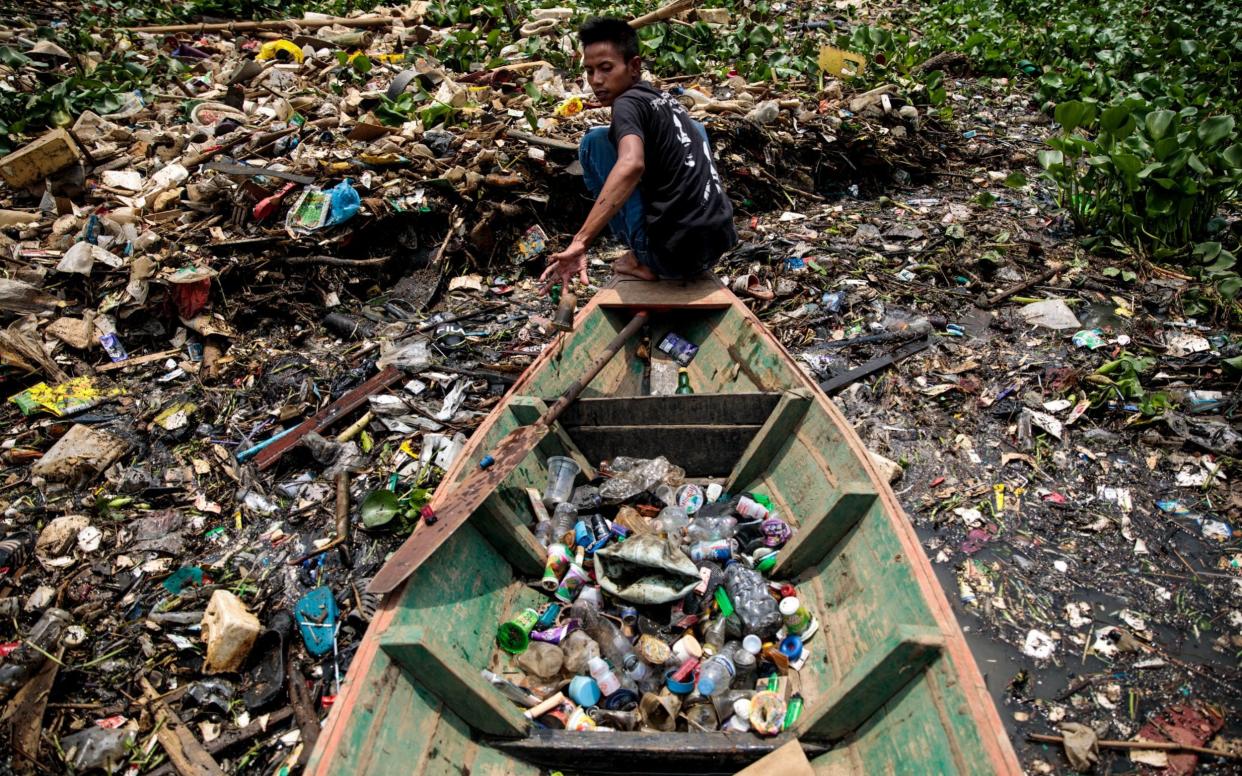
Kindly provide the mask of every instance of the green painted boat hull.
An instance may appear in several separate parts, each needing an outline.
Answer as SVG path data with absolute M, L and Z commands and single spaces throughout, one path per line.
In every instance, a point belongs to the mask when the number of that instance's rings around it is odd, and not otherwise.
M 578 315 L 574 331 L 560 336 L 529 369 L 477 431 L 445 482 L 458 482 L 509 432 L 538 418 L 545 403 L 560 395 L 639 308 L 651 311 L 651 343 L 671 330 L 700 346 L 689 370 L 695 397 L 643 397 L 644 366 L 633 340 L 595 378 L 563 420 L 447 542 L 386 600 L 365 636 L 308 765 L 309 774 L 535 774 L 552 770 L 607 773 L 734 773 L 796 735 L 817 773 L 902 774 L 1021 774 L 1020 767 L 973 659 L 908 520 L 847 422 L 748 309 L 712 278 L 686 283 L 619 282 L 602 290 Z M 798 526 L 794 538 L 782 551 L 775 578 L 792 578 L 823 626 L 796 681 L 806 706 L 795 730 L 775 739 L 721 734 L 530 731 L 520 709 L 480 679 L 480 668 L 504 672 L 507 662 L 494 647 L 496 626 L 520 610 L 547 600 L 525 583 L 544 566 L 524 489 L 544 486 L 547 457 L 607 446 L 616 455 L 661 445 L 673 446 L 707 474 L 728 476 L 731 488 L 769 493 L 782 515 Z M 448 485 L 439 487 L 433 507 L 453 498 Z

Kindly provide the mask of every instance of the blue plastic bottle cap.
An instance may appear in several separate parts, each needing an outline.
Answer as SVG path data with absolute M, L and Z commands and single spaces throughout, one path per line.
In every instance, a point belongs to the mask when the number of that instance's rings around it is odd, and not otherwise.
M 799 659 L 803 650 L 802 638 L 792 635 L 785 638 L 781 643 L 779 647 L 780 652 L 784 655 L 791 661 L 795 661 Z
M 573 701 L 584 708 L 594 706 L 600 701 L 601 691 L 593 678 L 586 676 L 575 676 L 570 682 L 568 694 Z
M 692 681 L 678 681 L 673 678 L 676 669 L 669 669 L 665 675 L 667 688 L 672 692 L 676 694 L 687 694 L 693 691 L 694 685 Z

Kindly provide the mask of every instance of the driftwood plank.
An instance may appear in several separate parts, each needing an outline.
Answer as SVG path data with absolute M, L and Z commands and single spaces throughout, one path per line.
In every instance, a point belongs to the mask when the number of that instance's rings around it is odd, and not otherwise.
M 879 495 L 867 485 L 858 484 L 832 493 L 827 509 L 819 515 L 802 520 L 792 539 L 781 549 L 779 559 L 772 578 L 786 578 L 796 576 L 806 569 L 820 562 L 870 510 Z
M 14 695 L 0 718 L 10 722 L 10 740 L 15 756 L 13 760 L 14 770 L 19 773 L 32 773 L 37 766 L 40 770 L 48 770 L 38 762 L 42 724 L 50 691 L 60 668 L 64 650 L 63 645 L 57 652 L 55 660 L 46 660 L 34 676 Z
M 760 429 L 741 454 L 725 485 L 725 492 L 731 493 L 748 486 L 766 471 L 780 448 L 787 442 L 797 425 L 802 419 L 811 405 L 812 399 L 810 392 L 802 387 L 784 392 Z
M 224 772 L 198 740 L 143 675 L 140 680 L 146 699 L 152 704 L 157 725 L 156 734 L 159 741 L 180 776 L 224 776 Z
M 796 727 L 799 738 L 832 741 L 839 740 L 860 727 L 939 656 L 944 644 L 944 638 L 938 629 L 924 626 L 896 625 L 889 636 L 866 652 L 836 686 L 816 703 L 805 710 Z
M 594 480 L 597 475 L 594 465 L 580 450 L 559 420 L 551 425 L 550 433 L 540 444 L 540 448 L 547 454 L 563 454 L 573 459 L 582 470 L 582 475 L 586 481 Z M 539 397 L 516 396 L 509 403 L 510 410 L 520 425 L 533 425 L 548 409 L 549 405 Z
M 409 643 L 386 642 L 382 647 L 399 664 L 410 679 L 419 683 L 439 698 L 443 704 L 474 728 L 487 734 L 503 737 L 516 737 L 526 735 L 528 723 L 514 705 L 483 680 L 478 669 L 440 648 L 433 647 L 419 640 Z

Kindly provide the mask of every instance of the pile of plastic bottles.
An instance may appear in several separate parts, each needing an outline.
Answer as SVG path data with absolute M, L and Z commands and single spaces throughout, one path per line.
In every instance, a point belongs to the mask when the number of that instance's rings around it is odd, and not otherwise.
M 511 659 L 500 661 L 505 676 L 486 670 L 483 676 L 526 710 L 534 724 L 555 729 L 672 731 L 717 730 L 773 736 L 792 725 L 801 714 L 801 697 L 789 692 L 788 676 L 803 666 L 820 623 L 798 597 L 796 587 L 767 579 L 792 531 L 761 493 L 726 495 L 718 484 L 701 485 L 685 481 L 684 471 L 662 458 L 643 460 L 617 457 L 602 467 L 603 483 L 570 489 L 578 468 L 562 459 L 549 462 L 550 478 L 534 533 L 547 550 L 547 565 L 540 586 L 552 599 L 542 607 L 525 609 L 498 628 L 497 644 Z M 613 580 L 617 567 L 594 562 L 626 542 L 661 547 L 647 576 L 630 568 Z M 669 595 L 669 578 L 686 585 Z M 605 589 L 624 590 L 630 601 L 607 593 Z

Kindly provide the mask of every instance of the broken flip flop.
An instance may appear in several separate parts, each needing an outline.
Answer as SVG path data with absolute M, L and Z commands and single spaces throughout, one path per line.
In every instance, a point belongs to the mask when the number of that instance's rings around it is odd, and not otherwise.
M 744 294 L 761 301 L 772 301 L 776 296 L 769 286 L 752 273 L 747 273 L 737 278 L 732 285 L 732 290 L 738 294 Z
M 251 684 L 244 694 L 243 699 L 247 710 L 254 711 L 268 707 L 280 698 L 285 686 L 286 656 L 288 641 L 293 629 L 293 617 L 286 611 L 281 610 L 273 616 L 267 629 L 258 638 L 251 652 L 255 659 L 248 674 Z
M 332 650 L 338 626 L 339 610 L 331 589 L 325 585 L 313 589 L 300 599 L 295 608 L 295 617 L 308 652 L 311 656 L 320 657 Z

